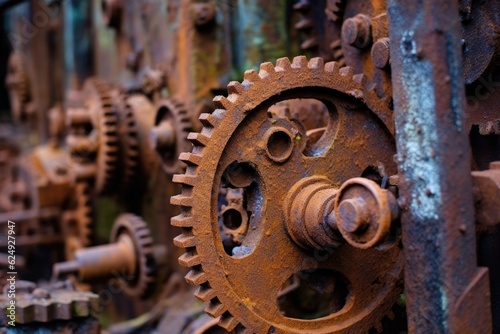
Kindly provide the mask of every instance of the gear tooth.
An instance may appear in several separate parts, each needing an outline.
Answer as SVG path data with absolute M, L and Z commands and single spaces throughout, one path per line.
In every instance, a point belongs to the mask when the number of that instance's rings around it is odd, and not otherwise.
M 319 43 L 317 39 L 318 38 L 312 37 L 305 40 L 305 41 L 301 43 L 301 46 L 300 46 L 302 50 L 308 50 L 318 46 Z
M 187 251 L 187 252 L 180 256 L 178 260 L 180 265 L 184 266 L 185 267 L 191 267 L 202 264 L 201 263 L 201 259 L 200 256 Z
M 293 59 L 291 67 L 294 68 L 298 69 L 300 68 L 304 68 L 306 67 L 308 62 L 306 56 L 297 56 L 293 58 Z
M 203 134 L 199 133 L 190 133 L 187 138 L 190 141 L 194 144 L 197 145 L 202 146 L 206 146 L 209 140 L 209 137 Z
M 327 62 L 324 67 L 326 72 L 331 73 L 335 73 L 339 71 L 340 67 L 339 63 L 337 62 Z
M 357 74 L 353 76 L 353 81 L 357 82 L 358 83 L 364 85 L 362 86 L 366 85 L 367 79 L 365 75 L 363 74 Z
M 310 2 L 307 0 L 299 0 L 298 2 L 293 5 L 293 9 L 299 11 L 303 11 L 308 9 L 309 7 L 310 9 Z
M 231 94 L 240 94 L 244 92 L 246 88 L 245 87 L 244 85 L 237 81 L 231 81 L 227 86 L 228 93 Z
M 332 49 L 333 57 L 334 61 L 340 62 L 339 63 L 341 67 L 345 66 L 345 61 L 340 39 L 337 39 L 331 43 L 330 46 L 331 51 Z
M 232 102 L 227 98 L 223 96 L 218 96 L 214 97 L 213 101 L 215 108 L 220 109 L 230 109 L 232 105 Z
M 177 227 L 181 227 L 185 228 L 192 227 L 194 223 L 194 221 L 193 217 L 189 216 L 185 216 L 181 214 L 180 215 L 172 217 L 170 221 L 172 226 Z
M 200 285 L 196 290 L 193 295 L 198 299 L 203 302 L 207 302 L 216 297 L 216 295 L 215 290 L 208 286 Z
M 279 68 L 283 69 L 281 70 L 286 70 L 291 68 L 291 63 L 289 59 L 290 58 L 284 57 L 277 59 L 276 63 L 276 67 Z
M 216 318 L 222 315 L 226 310 L 222 303 L 214 297 L 209 303 L 206 307 L 205 310 L 206 313 L 215 318 Z
M 196 154 L 187 152 L 184 152 L 180 153 L 179 159 L 184 162 L 188 165 L 193 166 L 197 166 L 201 163 L 202 157 L 203 156 Z
M 367 85 L 367 90 L 372 92 L 375 93 L 376 93 L 377 89 L 378 88 L 376 83 L 372 83 L 372 84 Z
M 315 58 L 310 59 L 308 63 L 308 68 L 311 69 L 323 70 L 324 68 L 324 61 L 323 59 L 319 57 L 315 57 Z
M 343 76 L 352 77 L 354 73 L 353 68 L 348 66 L 340 68 L 339 73 L 339 74 Z
M 228 312 L 224 312 L 226 313 L 222 314 L 219 320 L 219 325 L 227 331 L 230 332 L 234 330 L 239 323 L 239 321 L 233 315 Z
M 246 70 L 244 73 L 244 80 L 250 82 L 257 82 L 261 79 L 260 78 L 258 74 L 255 70 L 251 69 L 250 70 Z
M 270 62 L 265 62 L 260 65 L 259 76 L 260 78 L 264 78 L 271 74 L 275 72 L 275 69 L 272 63 Z
M 198 183 L 198 179 L 197 177 L 193 175 L 179 174 L 175 174 L 172 180 L 173 182 L 187 185 L 192 186 L 196 185 Z
M 200 122 L 205 126 L 208 127 L 216 127 L 218 124 L 219 120 L 215 115 L 207 113 L 202 113 L 199 117 Z
M 75 301 L 74 301 L 70 303 L 57 303 L 53 308 L 51 311 L 57 311 L 52 314 L 58 314 L 58 318 L 61 319 L 67 320 L 71 319 L 72 313 L 71 309 L 77 309 L 75 308 L 81 305 L 82 314 L 83 313 L 88 313 L 88 306 L 85 302 L 81 303 L 79 303 Z M 76 304 L 81 304 L 79 305 L 74 305 Z
M 347 95 L 348 94 L 359 100 L 364 101 L 364 96 L 365 96 L 363 91 L 359 89 L 354 89 L 347 91 Z
M 489 128 L 487 123 L 483 123 L 479 124 L 479 133 L 482 135 L 488 135 L 489 133 Z
M 332 50 L 336 49 L 341 48 L 341 41 L 340 39 L 336 39 L 330 43 L 330 47 Z
M 172 205 L 183 206 L 187 206 L 192 207 L 193 203 L 193 198 L 189 196 L 181 195 L 176 195 L 171 197 L 170 202 Z
M 184 233 L 180 235 L 179 235 L 173 239 L 173 241 L 174 245 L 181 248 L 185 248 L 192 247 L 196 246 L 197 242 L 195 238 L 191 235 L 188 235 Z
M 294 25 L 294 28 L 298 30 L 303 30 L 311 28 L 313 24 L 310 20 L 306 18 L 302 18 L 301 20 Z
M 339 21 L 342 17 L 344 9 L 344 1 L 346 0 L 335 0 L 330 3 L 329 1 L 328 7 L 325 11 L 328 17 L 331 21 L 335 22 Z
M 208 278 L 205 272 L 201 270 L 193 269 L 191 269 L 187 274 L 185 277 L 186 281 L 191 285 L 200 285 L 206 282 L 207 282 Z

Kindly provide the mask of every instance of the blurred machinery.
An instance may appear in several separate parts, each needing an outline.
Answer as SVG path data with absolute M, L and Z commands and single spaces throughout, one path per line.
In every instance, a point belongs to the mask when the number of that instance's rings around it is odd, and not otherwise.
M 0 0 L 0 94 L 0 214 L 1 330 L 20 332 L 91 333 L 425 333 L 465 332 L 500 333 L 500 269 L 495 256 L 500 249 L 500 172 L 500 113 L 498 109 L 499 1 L 458 1 L 238 0 L 98 0 L 88 1 Z

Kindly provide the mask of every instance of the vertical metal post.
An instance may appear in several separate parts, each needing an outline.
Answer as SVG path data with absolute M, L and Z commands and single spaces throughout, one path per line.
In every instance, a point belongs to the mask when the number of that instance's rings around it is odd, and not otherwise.
M 400 203 L 405 210 L 402 218 L 405 259 L 405 288 L 410 333 L 491 333 L 491 319 L 487 270 L 477 267 L 468 135 L 468 129 L 464 121 L 465 100 L 461 56 L 461 33 L 459 23 L 458 0 L 389 0 L 389 11 L 393 91 L 395 112 L 398 167 L 400 176 Z

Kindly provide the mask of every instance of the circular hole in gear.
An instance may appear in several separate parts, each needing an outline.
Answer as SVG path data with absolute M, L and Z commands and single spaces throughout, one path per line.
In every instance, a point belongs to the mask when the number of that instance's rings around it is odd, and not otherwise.
M 269 137 L 267 143 L 267 152 L 270 158 L 274 161 L 278 162 L 282 162 L 289 158 L 292 152 L 293 148 L 292 140 L 290 136 L 286 131 L 279 130 L 272 133 Z
M 222 178 L 223 186 L 227 187 L 238 188 L 245 188 L 251 185 L 254 180 L 256 176 L 256 171 L 254 167 L 250 164 L 245 162 L 237 162 L 235 161 L 228 166 L 224 172 Z
M 308 270 L 299 272 L 292 275 L 282 286 L 277 299 L 279 310 L 285 316 L 291 318 L 309 320 L 322 318 L 338 312 L 345 306 L 349 295 L 349 290 L 346 278 L 342 275 L 334 271 L 322 269 L 312 271 Z
M 243 219 L 241 214 L 238 210 L 234 209 L 227 209 L 223 214 L 223 222 L 224 226 L 228 228 L 233 230 L 237 229 L 241 226 Z

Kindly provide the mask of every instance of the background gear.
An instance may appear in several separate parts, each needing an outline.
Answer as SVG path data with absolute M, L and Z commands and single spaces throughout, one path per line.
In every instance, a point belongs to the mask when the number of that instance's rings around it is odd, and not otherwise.
M 95 193 L 106 193 L 111 191 L 116 185 L 115 181 L 117 172 L 118 158 L 118 116 L 116 111 L 113 107 L 113 100 L 111 88 L 104 82 L 95 78 L 87 80 L 80 95 L 76 99 L 78 100 L 72 108 L 79 108 L 77 117 L 74 112 L 68 112 L 68 121 L 70 129 L 67 141 L 70 147 L 72 162 L 81 170 L 89 170 L 89 164 L 93 166 L 95 172 L 90 175 L 83 175 L 83 178 L 94 178 Z
M 182 103 L 174 99 L 164 99 L 159 102 L 157 114 L 155 118 L 155 127 L 152 132 L 153 138 L 153 144 L 160 156 L 163 169 L 168 175 L 172 175 L 181 171 L 185 166 L 183 162 L 178 159 L 180 153 L 187 151 L 191 146 L 190 142 L 186 139 L 191 129 L 191 122 L 187 111 Z

